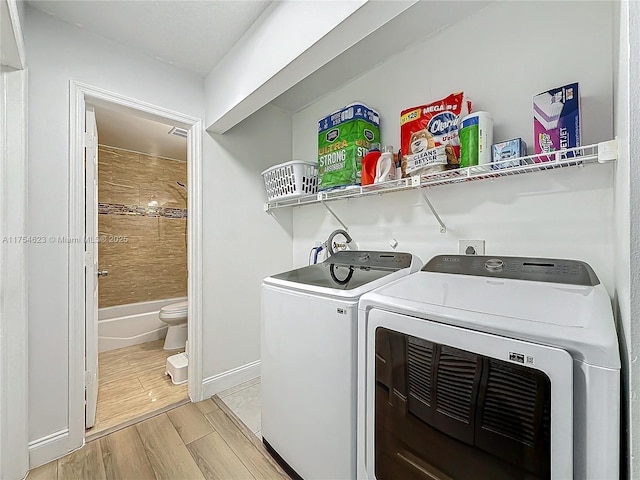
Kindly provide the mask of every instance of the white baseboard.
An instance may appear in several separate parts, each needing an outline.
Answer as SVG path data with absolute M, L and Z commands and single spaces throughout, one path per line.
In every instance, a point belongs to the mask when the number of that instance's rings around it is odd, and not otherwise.
M 203 398 L 209 398 L 222 391 L 261 376 L 260 375 L 261 362 L 259 360 L 205 379 L 203 381 Z
M 69 433 L 69 429 L 66 428 L 59 431 L 33 441 L 29 442 L 29 469 L 35 468 L 51 461 L 62 457 L 84 445 L 78 445 L 71 448 L 69 444 L 70 438 Z

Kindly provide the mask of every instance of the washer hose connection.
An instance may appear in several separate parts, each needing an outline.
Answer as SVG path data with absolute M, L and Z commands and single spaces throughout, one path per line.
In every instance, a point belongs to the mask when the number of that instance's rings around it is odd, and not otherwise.
M 327 246 L 329 253 L 329 255 L 333 255 L 335 253 L 334 248 L 334 244 L 333 240 L 335 236 L 340 235 L 344 236 L 347 244 L 353 242 L 353 240 L 347 231 L 342 229 L 337 229 L 330 234 L 327 241 Z

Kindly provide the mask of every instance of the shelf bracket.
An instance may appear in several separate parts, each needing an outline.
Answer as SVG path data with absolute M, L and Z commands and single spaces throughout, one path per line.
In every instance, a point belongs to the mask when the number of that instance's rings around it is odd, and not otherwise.
M 420 192 L 426 204 L 429 208 L 440 226 L 440 233 L 446 233 L 447 231 L 446 225 L 445 225 L 433 206 L 432 204 L 424 192 Z
M 599 143 L 597 148 L 598 162 L 601 163 L 605 163 L 617 160 L 618 156 L 618 147 L 617 136 L 615 139 Z
M 321 199 L 320 200 L 321 204 L 326 208 L 328 212 L 332 215 L 343 228 L 347 231 L 349 230 L 347 226 L 345 224 L 327 204 Z

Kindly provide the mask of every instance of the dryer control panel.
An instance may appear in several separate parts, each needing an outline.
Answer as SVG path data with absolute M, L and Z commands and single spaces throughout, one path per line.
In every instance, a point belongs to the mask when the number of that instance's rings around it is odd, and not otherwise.
M 585 262 L 574 260 L 538 258 L 489 256 L 455 255 L 440 255 L 433 258 L 423 267 L 421 271 L 430 272 L 478 276 L 544 282 L 586 286 L 595 286 L 600 283 L 593 269 Z

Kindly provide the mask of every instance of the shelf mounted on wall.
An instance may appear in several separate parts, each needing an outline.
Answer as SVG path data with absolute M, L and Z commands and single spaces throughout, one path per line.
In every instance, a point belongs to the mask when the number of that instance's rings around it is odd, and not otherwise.
M 440 226 L 440 233 L 446 233 L 447 231 L 446 225 L 445 225 L 430 201 L 424 191 L 420 191 L 421 195 L 425 203 L 439 224 Z
M 494 179 L 510 176 L 575 167 L 581 168 L 587 165 L 608 163 L 617 160 L 617 139 L 612 140 L 595 144 L 505 160 L 498 162 L 423 175 L 418 175 L 408 178 L 364 186 L 356 186 L 320 192 L 316 194 L 269 202 L 265 204 L 265 211 L 269 213 L 274 209 L 318 203 L 322 203 L 340 224 L 346 229 L 348 228 L 325 202 L 396 192 L 479 180 Z M 440 225 L 440 233 L 446 233 L 446 226 L 427 197 L 424 191 L 420 191 L 424 201 Z
M 318 194 L 318 195 L 320 203 L 326 208 L 326 209 L 347 232 L 349 230 L 345 223 L 340 219 L 337 215 L 325 202 L 321 197 L 321 193 Z

